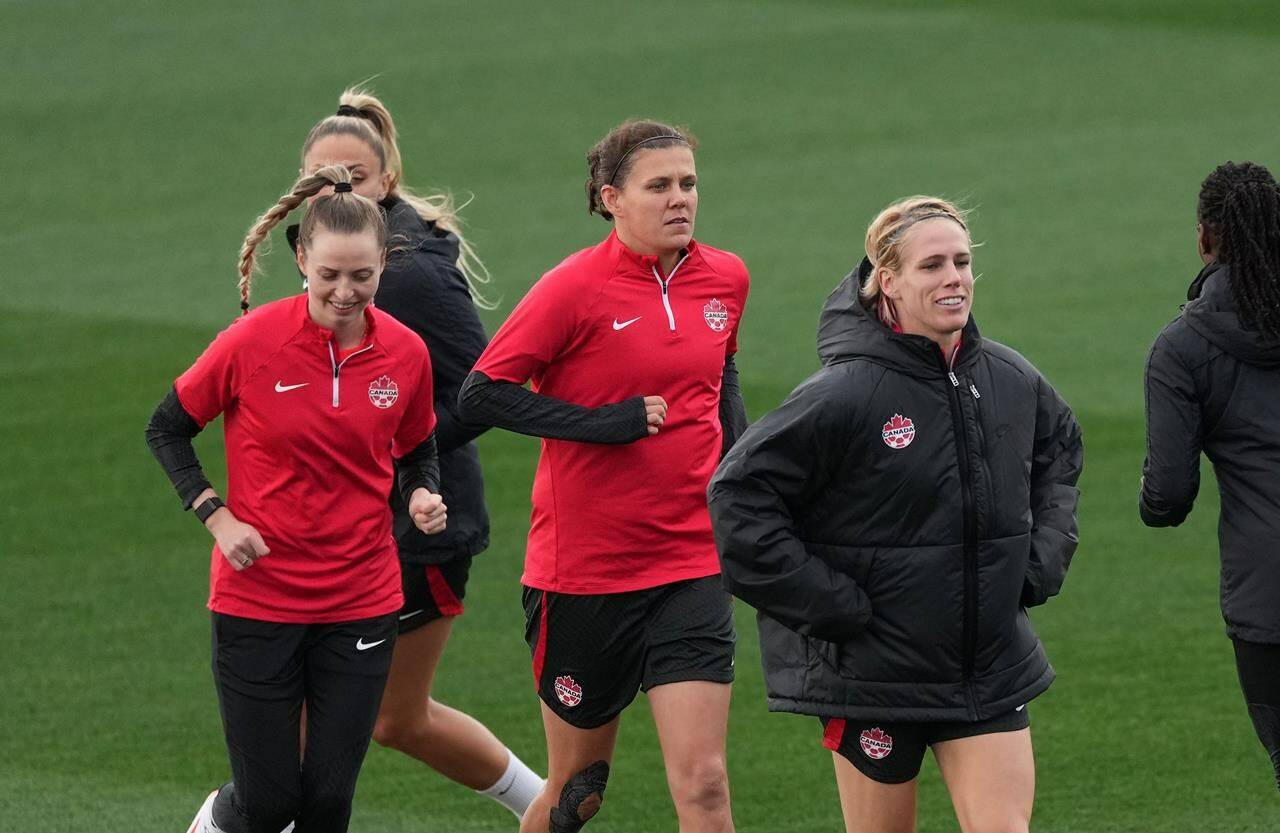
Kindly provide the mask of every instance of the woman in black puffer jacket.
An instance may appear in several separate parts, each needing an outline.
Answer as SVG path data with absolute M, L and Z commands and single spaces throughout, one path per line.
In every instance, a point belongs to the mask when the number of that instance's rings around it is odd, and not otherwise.
M 1035 774 L 1025 704 L 1049 687 L 1054 675 L 1025 610 L 1058 593 L 1077 543 L 1075 513 L 1083 454 L 1080 430 L 1069 408 L 1031 364 L 1007 347 L 982 339 L 970 315 L 973 288 L 969 234 L 962 213 L 944 200 L 917 196 L 885 209 L 867 231 L 867 259 L 831 294 L 821 316 L 818 344 L 824 367 L 745 433 L 725 459 L 708 492 L 727 587 L 757 609 L 770 709 L 817 715 L 825 722 L 824 744 L 836 752 L 837 779 L 848 830 L 912 830 L 915 816 L 915 781 L 925 748 L 932 746 L 965 830 L 1025 830 L 1031 813 Z
M 1239 678 L 1258 737 L 1269 754 L 1280 786 L 1280 422 L 1277 418 L 1280 395 L 1280 187 L 1267 169 L 1255 163 L 1225 163 L 1203 181 L 1198 203 L 1198 244 L 1204 267 L 1192 284 L 1182 314 L 1162 331 L 1151 350 L 1146 373 L 1147 451 L 1139 509 L 1143 522 L 1152 527 L 1177 526 L 1188 516 L 1198 491 L 1201 451 L 1212 461 L 1220 490 L 1221 609 L 1235 650 Z

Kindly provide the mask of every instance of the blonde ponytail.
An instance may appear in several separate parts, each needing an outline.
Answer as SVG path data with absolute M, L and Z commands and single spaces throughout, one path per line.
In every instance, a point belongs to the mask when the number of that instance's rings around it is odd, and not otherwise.
M 465 236 L 458 207 L 450 193 L 419 194 L 402 184 L 403 170 L 396 128 L 390 112 L 380 100 L 364 87 L 358 86 L 346 89 L 340 97 L 337 114 L 326 118 L 313 128 L 302 149 L 304 158 L 315 141 L 324 136 L 338 134 L 354 135 L 364 140 L 376 153 L 390 177 L 388 196 L 402 200 L 412 208 L 423 221 L 432 223 L 457 237 L 459 244 L 459 255 L 456 264 L 465 279 L 474 304 L 482 309 L 495 309 L 498 305 L 486 297 L 481 288 L 491 282 L 491 275 Z

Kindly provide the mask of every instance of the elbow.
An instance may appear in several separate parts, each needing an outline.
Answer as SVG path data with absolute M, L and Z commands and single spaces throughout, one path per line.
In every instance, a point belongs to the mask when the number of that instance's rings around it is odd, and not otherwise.
M 484 390 L 485 386 L 492 383 L 490 379 L 479 371 L 472 371 L 466 378 L 459 391 L 456 403 L 457 417 L 464 423 L 479 426 L 487 425 L 483 418 L 481 405 L 484 398 Z

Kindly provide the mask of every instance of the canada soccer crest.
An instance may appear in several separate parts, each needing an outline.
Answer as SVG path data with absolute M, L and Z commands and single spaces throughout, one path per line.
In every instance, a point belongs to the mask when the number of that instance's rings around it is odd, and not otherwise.
M 910 445 L 914 438 L 916 432 L 912 420 L 899 414 L 894 414 L 891 419 L 882 426 L 882 437 L 885 443 L 891 448 L 900 449 Z
M 389 376 L 384 375 L 371 382 L 369 389 L 369 396 L 372 404 L 381 409 L 390 408 L 398 398 L 398 385 Z
M 877 727 L 862 731 L 860 738 L 860 745 L 863 752 L 871 759 L 878 760 L 885 758 L 892 752 L 893 738 Z
M 704 306 L 703 310 L 705 319 L 708 326 L 715 332 L 722 332 L 728 324 L 729 316 L 728 308 L 717 299 L 713 299 Z
M 565 707 L 572 708 L 578 705 L 582 700 L 583 692 L 581 687 L 570 675 L 563 675 L 555 678 L 554 685 L 556 696 Z

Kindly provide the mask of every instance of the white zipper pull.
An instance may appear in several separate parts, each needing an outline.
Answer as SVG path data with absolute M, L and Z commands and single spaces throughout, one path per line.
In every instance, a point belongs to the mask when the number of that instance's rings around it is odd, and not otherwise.
M 959 388 L 960 384 L 954 372 L 948 371 L 948 376 L 950 380 L 954 387 Z
M 980 399 L 981 397 L 974 384 L 971 383 L 969 387 L 972 394 L 975 400 Z
M 328 346 L 333 371 L 332 388 L 332 407 L 336 408 L 339 407 L 339 365 L 335 356 L 332 342 L 331 340 Z

